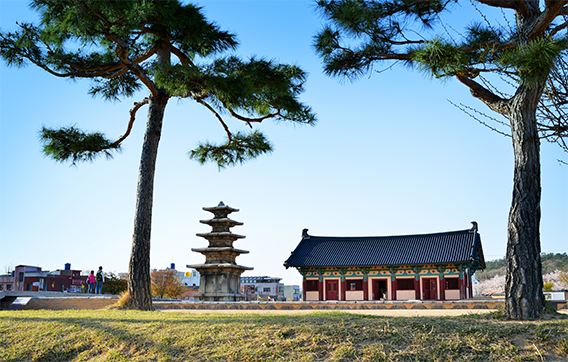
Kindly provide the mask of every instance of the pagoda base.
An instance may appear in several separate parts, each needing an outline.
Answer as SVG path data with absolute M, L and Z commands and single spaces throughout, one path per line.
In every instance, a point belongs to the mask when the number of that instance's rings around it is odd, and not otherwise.
M 238 293 L 223 293 L 217 292 L 219 293 L 210 293 L 204 294 L 198 293 L 194 295 L 195 300 L 204 301 L 243 301 L 246 299 L 245 295 Z
M 234 265 L 228 265 L 224 267 L 218 264 L 187 265 L 196 269 L 200 274 L 200 281 L 199 292 L 194 295 L 195 300 L 208 301 L 238 301 L 245 300 L 245 295 L 241 294 L 240 281 L 240 275 L 246 270 L 251 268 Z

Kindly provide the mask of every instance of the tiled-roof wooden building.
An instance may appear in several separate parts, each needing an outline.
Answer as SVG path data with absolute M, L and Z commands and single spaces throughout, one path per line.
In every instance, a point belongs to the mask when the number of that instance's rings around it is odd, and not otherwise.
M 326 237 L 309 235 L 307 229 L 303 230 L 302 240 L 283 265 L 287 268 L 294 267 L 303 275 L 303 295 L 304 301 L 340 300 L 345 301 L 389 300 L 455 300 L 472 298 L 472 288 L 471 277 L 476 270 L 485 268 L 485 264 L 481 242 L 476 222 L 472 222 L 473 228 L 464 230 L 429 234 L 377 237 Z

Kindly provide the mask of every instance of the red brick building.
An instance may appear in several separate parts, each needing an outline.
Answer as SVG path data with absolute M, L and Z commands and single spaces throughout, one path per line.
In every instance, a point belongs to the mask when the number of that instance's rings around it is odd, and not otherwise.
M 65 269 L 60 269 L 53 271 L 43 271 L 41 267 L 25 265 L 17 265 L 11 276 L 1 276 L 0 281 L 1 291 L 48 291 L 71 292 L 83 292 L 87 280 L 87 276 L 81 276 L 81 270 L 71 270 L 71 264 L 65 264 Z

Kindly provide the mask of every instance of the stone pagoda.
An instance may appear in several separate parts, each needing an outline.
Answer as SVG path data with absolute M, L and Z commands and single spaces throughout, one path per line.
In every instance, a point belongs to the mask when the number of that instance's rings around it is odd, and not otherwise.
M 234 234 L 230 231 L 231 227 L 243 225 L 243 223 L 227 218 L 230 213 L 240 211 L 226 205 L 221 201 L 216 207 L 204 207 L 203 210 L 210 212 L 214 214 L 214 218 L 207 220 L 200 220 L 201 223 L 206 224 L 212 227 L 212 231 L 208 233 L 198 233 L 197 236 L 202 237 L 208 240 L 209 246 L 205 248 L 192 248 L 192 251 L 201 253 L 206 257 L 205 264 L 187 265 L 187 267 L 196 269 L 200 274 L 200 282 L 199 293 L 195 295 L 196 300 L 209 301 L 237 301 L 244 300 L 245 296 L 240 291 L 240 275 L 246 270 L 251 270 L 254 268 L 242 266 L 236 264 L 236 256 L 249 252 L 245 250 L 235 249 L 233 246 L 233 242 L 246 236 Z

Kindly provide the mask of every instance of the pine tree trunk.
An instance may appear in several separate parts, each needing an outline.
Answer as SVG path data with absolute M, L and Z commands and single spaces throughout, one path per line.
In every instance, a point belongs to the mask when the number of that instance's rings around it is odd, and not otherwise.
M 512 319 L 521 320 L 540 317 L 544 309 L 543 281 L 542 276 L 540 253 L 540 237 L 539 233 L 541 188 L 540 183 L 540 162 L 539 149 L 540 143 L 537 129 L 536 108 L 543 90 L 544 83 L 530 87 L 522 85 L 518 90 L 511 105 L 509 116 L 511 124 L 515 163 L 513 199 L 509 216 L 508 231 L 506 292 L 506 302 L 505 311 L 507 316 Z
M 165 94 L 161 93 L 158 97 L 150 97 L 148 119 L 140 163 L 137 193 L 136 211 L 134 225 L 133 241 L 129 266 L 128 284 L 129 300 L 127 307 L 143 310 L 152 310 L 150 267 L 150 248 L 152 213 L 154 181 L 155 169 L 159 142 L 161 134 L 164 112 L 168 99 Z

